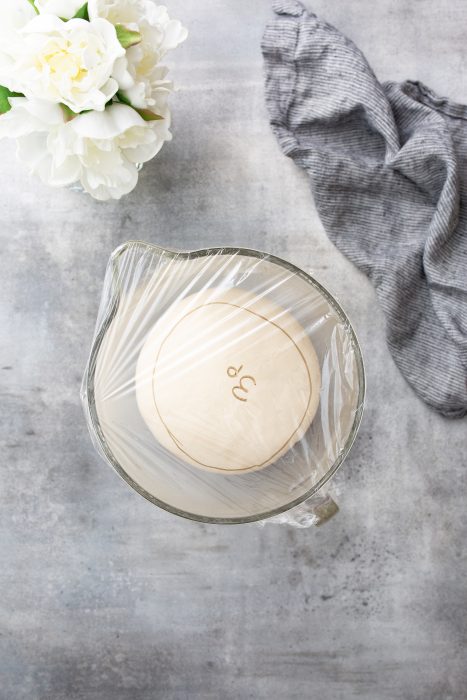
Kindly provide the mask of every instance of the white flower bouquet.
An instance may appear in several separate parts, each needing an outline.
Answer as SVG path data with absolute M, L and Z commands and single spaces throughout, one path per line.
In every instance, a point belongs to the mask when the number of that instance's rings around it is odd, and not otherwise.
M 187 31 L 178 21 L 170 19 L 165 7 L 155 5 L 151 0 L 90 0 L 83 5 L 83 0 L 0 0 L 0 137 L 16 137 L 18 155 L 43 182 L 53 186 L 63 186 L 80 182 L 85 191 L 98 200 L 118 199 L 135 187 L 138 177 L 138 165 L 154 158 L 166 140 L 170 140 L 170 111 L 166 100 L 174 86 L 167 79 L 167 70 L 160 62 L 166 52 L 178 46 L 187 37 Z

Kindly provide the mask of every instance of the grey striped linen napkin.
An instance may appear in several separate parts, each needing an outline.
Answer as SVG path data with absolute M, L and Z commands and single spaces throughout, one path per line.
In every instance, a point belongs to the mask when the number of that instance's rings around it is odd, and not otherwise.
M 266 29 L 262 44 L 266 77 L 266 99 L 272 127 L 284 152 L 309 173 L 318 212 L 331 241 L 371 279 L 387 320 L 387 341 L 394 360 L 412 387 L 424 401 L 447 417 L 461 417 L 467 413 L 467 107 L 439 97 L 418 82 L 379 83 L 361 52 L 341 33 L 312 14 L 294 0 L 273 3 L 276 15 Z

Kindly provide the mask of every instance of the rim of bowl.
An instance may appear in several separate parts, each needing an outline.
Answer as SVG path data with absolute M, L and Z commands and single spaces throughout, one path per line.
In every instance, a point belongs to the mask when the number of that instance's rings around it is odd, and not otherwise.
M 83 385 L 88 412 L 94 436 L 106 460 L 124 481 L 138 493 L 153 504 L 168 512 L 193 521 L 217 524 L 242 524 L 264 520 L 288 511 L 307 500 L 319 491 L 334 475 L 346 458 L 355 440 L 363 415 L 366 387 L 365 369 L 360 344 L 349 318 L 335 298 L 327 289 L 312 276 L 292 263 L 274 255 L 254 249 L 239 247 L 211 247 L 188 251 L 180 251 L 137 240 L 130 240 L 116 248 L 109 259 L 112 264 L 112 288 L 108 312 L 93 343 Z M 350 336 L 356 360 L 358 384 L 357 405 L 353 422 L 344 446 L 333 464 L 322 478 L 305 493 L 282 506 L 250 516 L 222 517 L 205 516 L 180 509 L 159 499 L 139 485 L 125 470 L 113 454 L 102 430 L 96 408 L 94 382 L 97 359 L 104 337 L 118 309 L 120 297 L 118 266 L 120 256 L 132 248 L 144 248 L 169 258 L 184 258 L 189 259 L 214 255 L 241 255 L 269 261 L 286 269 L 300 277 L 320 292 L 335 311 L 343 323 Z

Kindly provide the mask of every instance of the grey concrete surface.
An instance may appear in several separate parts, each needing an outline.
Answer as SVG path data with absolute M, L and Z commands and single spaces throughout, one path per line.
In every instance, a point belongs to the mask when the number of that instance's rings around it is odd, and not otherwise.
M 100 204 L 73 192 L 51 190 L 27 176 L 10 143 L 1 143 L 0 175 L 1 253 L 1 340 L 0 643 L 0 700 L 461 700 L 467 698 L 467 421 L 450 422 L 434 414 L 415 397 L 394 366 L 384 342 L 384 324 L 370 284 L 329 243 L 319 223 L 304 175 L 282 156 L 270 132 L 263 103 L 260 37 L 271 8 L 266 0 L 171 0 L 168 7 L 190 27 L 190 38 L 170 62 L 181 91 L 173 97 L 174 139 L 143 172 L 137 190 L 119 203 Z M 90 343 L 108 254 L 121 242 L 134 237 L 181 248 L 232 243 L 268 250 L 310 270 L 337 295 L 355 324 L 366 359 L 368 382 L 367 408 L 358 441 L 335 482 L 341 513 L 320 529 L 296 530 L 277 525 L 221 527 L 199 525 L 162 512 L 133 492 L 100 459 L 91 446 L 79 402 L 79 386 Z M 465 28 L 467 8 L 464 0 L 356 0 L 352 2 L 316 0 L 312 7 L 358 42 L 381 79 L 414 77 L 456 100 L 467 101 Z

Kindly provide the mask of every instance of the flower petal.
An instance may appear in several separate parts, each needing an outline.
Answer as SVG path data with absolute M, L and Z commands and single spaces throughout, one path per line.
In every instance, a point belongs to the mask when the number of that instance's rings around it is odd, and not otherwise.
M 84 3 L 84 0 L 35 0 L 35 4 L 40 13 L 54 15 L 68 19 L 72 18 Z
M 8 112 L 0 116 L 0 138 L 8 137 L 15 138 L 36 132 L 48 132 L 53 125 L 56 125 L 64 122 L 63 112 L 59 106 L 48 102 L 36 100 L 31 100 L 19 98 L 10 98 L 10 102 L 12 109 Z
M 128 129 L 134 126 L 144 126 L 146 123 L 134 109 L 123 104 L 115 103 L 106 108 L 104 112 L 91 112 L 80 115 L 70 122 L 71 126 L 76 133 L 82 137 L 97 139 L 114 139 Z
M 124 159 L 118 169 L 114 170 L 112 179 L 107 179 L 101 178 L 99 173 L 95 171 L 89 170 L 84 171 L 81 178 L 82 184 L 85 190 L 95 198 L 99 200 L 104 201 L 111 199 L 119 199 L 124 195 L 132 191 L 136 185 L 138 180 L 138 171 L 135 165 Z

